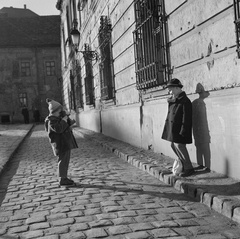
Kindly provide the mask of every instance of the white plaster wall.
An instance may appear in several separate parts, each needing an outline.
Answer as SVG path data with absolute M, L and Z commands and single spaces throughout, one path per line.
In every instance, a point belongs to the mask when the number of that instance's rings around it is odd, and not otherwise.
M 172 66 L 177 67 L 185 64 L 202 58 L 218 52 L 224 50 L 225 48 L 233 46 L 235 43 L 235 27 L 233 23 L 234 19 L 233 20 L 233 15 L 228 15 L 214 23 L 209 25 L 202 29 L 197 29 L 190 34 L 183 37 L 173 43 L 171 49 L 171 54 Z M 223 27 L 224 25 L 229 27 Z
M 89 110 L 87 111 L 83 111 L 78 115 L 78 119 L 79 125 L 80 127 L 88 129 L 96 132 L 100 132 L 101 131 L 100 116 L 100 111 L 98 110 Z
M 165 0 L 165 9 L 167 14 L 170 14 L 168 21 L 170 37 L 170 41 L 171 41 L 192 29 L 199 27 L 200 28 L 202 23 L 208 20 L 233 4 L 233 0 L 191 0 L 185 2 L 181 0 Z M 233 10 L 232 13 L 233 15 Z
M 239 66 L 240 62 L 238 58 L 237 60 L 236 49 L 232 48 L 221 53 L 217 56 L 210 57 L 201 61 L 197 63 L 186 66 L 174 71 L 174 76 L 180 79 L 184 86 L 184 90 L 189 93 L 195 93 L 197 84 L 200 83 L 203 85 L 205 90 L 210 90 L 219 89 L 236 85 L 240 83 L 240 77 L 239 79 L 240 72 L 240 68 Z
M 184 89 L 194 103 L 195 110 L 199 117 L 194 127 L 202 127 L 198 136 L 193 135 L 193 144 L 187 145 L 192 161 L 197 163 L 196 150 L 196 142 L 209 145 L 211 165 L 211 169 L 229 176 L 240 179 L 239 173 L 240 163 L 239 157 L 240 153 L 239 147 L 240 143 L 240 88 L 240 73 L 239 60 L 236 53 L 234 19 L 232 0 L 166 0 L 166 11 L 169 15 L 168 24 L 170 43 L 171 62 L 173 69 L 173 77 L 179 78 L 184 85 Z M 119 0 L 105 1 L 98 0 L 92 16 L 88 13 L 88 17 L 82 28 L 82 39 L 79 50 L 81 51 L 84 43 L 90 43 L 93 49 L 98 50 L 98 41 L 97 37 L 100 15 L 109 15 L 112 23 L 112 36 L 115 82 L 116 96 L 115 103 L 101 102 L 103 109 L 100 111 L 90 107 L 86 107 L 80 112 L 78 117 L 80 126 L 98 132 L 102 130 L 103 134 L 145 149 L 151 148 L 156 152 L 175 158 L 169 142 L 162 140 L 161 137 L 167 111 L 166 93 L 160 89 L 158 97 L 147 98 L 141 102 L 139 93 L 136 87 L 133 40 L 132 32 L 135 28 L 133 1 L 123 1 Z M 95 92 L 96 99 L 100 99 L 98 68 L 98 63 L 94 64 Z M 204 89 L 210 91 L 210 96 L 200 101 L 196 89 L 199 83 Z M 81 55 L 78 55 L 82 67 L 82 75 L 84 78 L 84 63 Z M 63 91 L 67 94 L 67 82 Z
M 101 117 L 102 119 L 102 133 L 106 135 L 133 145 L 141 147 L 140 124 L 140 109 L 139 104 L 135 104 L 137 105 L 126 107 L 120 107 L 112 109 L 104 110 L 103 109 Z
M 239 174 L 240 162 L 240 152 L 239 148 L 240 142 L 240 123 L 239 119 L 240 113 L 240 88 L 236 88 L 234 89 L 230 89 L 218 91 L 210 91 L 209 96 L 204 99 L 199 101 L 199 95 L 195 94 L 189 96 L 193 104 L 193 108 L 194 112 L 198 111 L 198 117 L 193 119 L 195 127 L 199 127 L 199 134 L 193 134 L 193 143 L 188 145 L 187 146 L 192 161 L 197 163 L 196 148 L 202 145 L 204 152 L 209 144 L 210 152 L 211 169 L 215 171 L 234 178 L 240 178 Z M 176 157 L 170 146 L 170 142 L 161 139 L 162 132 L 167 112 L 167 104 L 166 99 L 147 102 L 143 108 L 142 133 L 141 144 L 143 148 L 147 149 L 149 145 L 152 145 L 152 149 L 156 152 L 175 158 Z M 209 142 L 206 134 L 205 136 L 207 130 L 209 130 L 210 141 Z M 204 105 L 206 113 L 203 110 L 202 103 Z
M 211 91 L 209 96 L 204 101 L 206 105 L 206 110 L 207 120 L 211 142 L 210 144 L 211 158 L 212 169 L 216 171 L 235 178 L 240 178 L 239 174 L 240 162 L 239 160 L 240 156 L 240 152 L 239 148 L 240 142 L 240 123 L 239 119 L 240 113 L 240 88 L 232 89 L 212 92 Z

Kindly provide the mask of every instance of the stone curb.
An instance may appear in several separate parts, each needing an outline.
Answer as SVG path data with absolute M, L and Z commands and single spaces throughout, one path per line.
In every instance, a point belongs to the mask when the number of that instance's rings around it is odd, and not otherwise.
M 24 141 L 25 139 L 30 133 L 34 127 L 34 125 L 33 125 L 28 129 L 27 129 L 25 134 L 23 134 L 16 144 L 10 149 L 9 148 L 9 153 L 8 153 L 5 158 L 4 156 L 5 159 L 1 161 L 0 168 L 0 176 L 1 176 L 6 168 L 6 167 L 9 162 L 13 157 L 17 151 Z
M 149 163 L 149 161 L 142 159 L 138 159 L 137 156 L 133 156 L 122 152 L 118 149 L 113 147 L 106 142 L 99 140 L 93 136 L 89 133 L 85 133 L 79 128 L 74 128 L 74 132 L 78 135 L 84 138 L 92 140 L 99 144 L 104 148 L 110 151 L 128 163 L 150 174 L 154 177 L 163 182 L 173 187 L 177 190 L 189 196 L 199 202 L 204 204 L 210 208 L 240 224 L 240 200 L 232 200 L 228 198 L 230 197 L 224 196 L 220 196 L 206 191 L 194 185 L 189 183 L 183 178 L 178 177 L 173 175 L 170 170 L 166 169 L 167 168 L 157 166 L 153 164 Z M 100 133 L 97 134 L 101 135 Z

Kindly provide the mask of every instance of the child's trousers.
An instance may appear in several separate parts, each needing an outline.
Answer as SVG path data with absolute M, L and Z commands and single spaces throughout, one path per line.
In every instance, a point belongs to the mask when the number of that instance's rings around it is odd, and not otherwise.
M 68 169 L 70 160 L 70 156 L 71 152 L 72 151 L 68 150 L 67 151 L 60 153 L 58 159 L 58 176 L 61 178 L 67 178 L 68 173 Z

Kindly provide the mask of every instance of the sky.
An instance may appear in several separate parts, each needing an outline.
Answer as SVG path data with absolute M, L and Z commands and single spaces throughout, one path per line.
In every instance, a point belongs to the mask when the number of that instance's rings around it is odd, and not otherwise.
M 32 11 L 41 16 L 46 15 L 59 15 L 60 13 L 60 11 L 56 9 L 56 4 L 57 0 L 0 0 L 0 9 L 4 7 L 11 7 L 11 6 L 15 8 L 24 8 L 24 3 L 26 6 L 26 8 Z

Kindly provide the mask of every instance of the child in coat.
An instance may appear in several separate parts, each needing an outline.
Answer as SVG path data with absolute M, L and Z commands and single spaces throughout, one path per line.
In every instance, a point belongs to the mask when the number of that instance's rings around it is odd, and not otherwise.
M 45 99 L 48 104 L 49 114 L 45 120 L 45 129 L 48 133 L 49 140 L 53 150 L 54 155 L 58 157 L 58 167 L 59 185 L 73 185 L 74 181 L 68 178 L 68 168 L 69 166 L 71 149 L 78 148 L 75 138 L 72 132 L 71 125 L 75 123 L 75 121 L 70 119 L 63 110 L 63 106 L 59 103 L 55 101 L 50 99 Z

